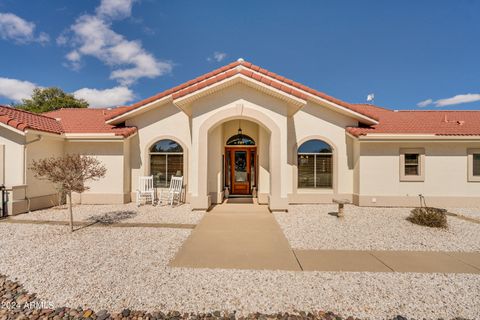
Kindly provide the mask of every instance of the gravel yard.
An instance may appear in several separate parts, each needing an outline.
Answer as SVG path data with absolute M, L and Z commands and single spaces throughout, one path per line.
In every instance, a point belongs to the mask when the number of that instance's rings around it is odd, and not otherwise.
M 74 221 L 109 221 L 121 223 L 167 223 L 190 224 L 195 224 L 199 222 L 203 216 L 203 213 L 196 211 L 191 211 L 191 207 L 187 204 L 172 207 L 168 206 L 158 206 L 144 205 L 137 207 L 135 203 L 127 203 L 129 204 L 107 205 L 77 205 L 73 207 Z M 13 219 L 36 220 L 69 221 L 69 214 L 67 208 L 64 206 L 35 211 L 10 217 Z
M 479 318 L 480 276 L 471 274 L 362 273 L 290 272 L 269 271 L 178 269 L 171 268 L 166 265 L 189 234 L 191 230 L 156 228 L 104 228 L 90 227 L 71 233 L 63 226 L 12 224 L 0 223 L 0 272 L 24 284 L 27 290 L 37 293 L 39 298 L 58 306 L 76 307 L 80 305 L 98 310 L 120 311 L 124 308 L 151 310 L 176 310 L 188 312 L 202 312 L 216 310 L 236 311 L 240 313 L 259 312 L 270 313 L 279 311 L 306 310 L 328 310 L 344 315 L 352 315 L 364 318 L 386 318 L 401 314 L 409 317 L 433 319 L 460 316 L 467 318 Z
M 480 208 L 447 208 L 448 212 L 455 213 L 455 214 L 464 216 L 478 219 L 480 222 Z
M 337 211 L 337 205 L 292 205 L 287 213 L 275 213 L 275 217 L 280 225 L 291 246 L 296 249 L 334 249 L 357 250 L 421 250 L 444 251 L 480 251 L 480 225 L 453 217 L 448 217 L 449 230 L 441 230 L 415 225 L 404 219 L 410 214 L 410 208 L 381 208 L 359 207 L 351 205 L 345 207 L 345 217 L 340 219 L 330 214 Z

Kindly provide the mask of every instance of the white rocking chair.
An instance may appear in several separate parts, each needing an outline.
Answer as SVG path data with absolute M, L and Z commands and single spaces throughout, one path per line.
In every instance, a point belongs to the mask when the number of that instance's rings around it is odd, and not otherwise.
M 136 191 L 136 202 L 137 206 L 140 206 L 142 198 L 143 199 L 145 199 L 145 203 L 149 200 L 153 206 L 155 195 L 155 191 L 153 185 L 153 176 L 140 176 L 139 179 L 138 189 Z
M 159 205 L 161 203 L 163 204 L 164 202 L 168 203 L 172 207 L 175 200 L 176 200 L 178 205 L 180 202 L 182 197 L 183 181 L 183 176 L 177 177 L 172 176 L 170 183 L 169 189 L 167 190 L 161 190 L 159 201 Z

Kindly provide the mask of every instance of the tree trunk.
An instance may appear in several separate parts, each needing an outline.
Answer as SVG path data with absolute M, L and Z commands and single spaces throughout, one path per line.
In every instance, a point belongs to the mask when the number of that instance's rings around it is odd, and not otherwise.
M 70 192 L 68 192 L 68 200 L 69 206 L 70 224 L 70 229 L 72 233 L 74 231 L 73 222 L 73 218 L 72 201 L 72 193 Z

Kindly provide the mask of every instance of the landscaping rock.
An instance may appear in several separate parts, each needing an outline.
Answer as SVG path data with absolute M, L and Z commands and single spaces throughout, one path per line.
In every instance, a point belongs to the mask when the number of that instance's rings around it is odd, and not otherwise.
M 37 290 L 39 299 L 53 303 L 52 307 L 81 304 L 95 310 L 107 309 L 110 313 L 120 312 L 125 308 L 153 312 L 157 309 L 187 311 L 192 319 L 206 320 L 206 314 L 199 316 L 194 311 L 210 310 L 210 320 L 218 319 L 212 315 L 215 310 L 229 311 L 237 309 L 236 319 L 256 319 L 259 315 L 250 313 L 258 311 L 268 314 L 267 320 L 279 318 L 278 311 L 289 311 L 290 315 L 281 313 L 281 320 L 297 320 L 302 318 L 292 310 L 315 310 L 319 308 L 370 319 L 391 319 L 397 314 L 413 316 L 417 319 L 453 318 L 458 315 L 471 319 L 480 319 L 478 304 L 480 277 L 474 274 L 369 273 L 363 272 L 299 272 L 268 270 L 240 270 L 173 268 L 167 265 L 191 232 L 185 229 L 92 227 L 84 228 L 72 234 L 63 226 L 0 223 L 0 231 L 2 244 L 0 252 L 0 270 Z M 430 249 L 454 251 L 480 249 L 480 225 L 452 218 L 450 231 L 434 230 L 440 236 L 428 231 L 422 239 L 410 232 L 411 228 L 427 229 L 412 224 L 400 217 L 396 217 L 396 209 L 374 209 L 382 212 L 367 214 L 348 209 L 341 224 L 326 213 L 324 219 L 319 205 L 302 215 L 293 208 L 281 216 L 293 218 L 288 223 L 300 225 L 298 239 L 328 246 L 333 242 L 351 249 L 364 247 L 369 244 L 383 245 L 395 242 L 396 246 L 405 245 L 409 241 L 416 242 L 416 246 L 428 245 Z M 314 319 L 337 319 L 326 311 L 322 317 L 316 311 Z M 133 312 L 129 317 L 146 317 L 146 313 Z M 16 290 L 10 299 L 16 299 L 22 291 Z M 317 234 L 328 234 L 330 239 L 318 238 Z M 400 223 L 406 224 L 409 228 L 395 228 Z M 30 317 L 34 312 L 23 310 L 24 315 Z M 79 309 L 77 317 L 81 318 L 85 310 Z M 371 228 L 381 235 L 371 235 Z M 386 226 L 379 226 L 386 221 L 391 222 Z M 74 274 L 79 281 L 71 281 Z M 461 234 L 463 245 L 458 241 Z M 52 276 L 52 270 L 59 270 Z M 42 262 L 47 267 L 39 267 Z
M 83 317 L 85 318 L 89 318 L 93 313 L 93 311 L 91 310 L 87 310 L 83 313 Z
M 39 309 L 32 309 L 25 305 L 19 304 L 20 301 L 24 301 L 33 300 L 35 306 L 42 306 L 41 301 L 34 300 L 35 295 L 24 291 L 20 284 L 7 280 L 5 276 L 0 275 L 0 302 L 2 306 L 8 305 L 7 302 L 15 302 L 16 308 L 0 308 L 0 319 L 32 320 L 41 319 L 59 320 L 66 319 L 94 319 L 99 320 L 116 319 L 120 320 L 137 319 L 182 320 L 267 320 L 278 319 L 299 320 L 303 319 L 314 320 L 340 320 L 344 318 L 330 312 L 319 312 L 314 314 L 301 311 L 293 313 L 283 313 L 271 314 L 255 313 L 244 316 L 237 317 L 235 312 L 224 312 L 216 310 L 211 313 L 182 313 L 178 311 L 170 311 L 166 314 L 160 311 L 156 311 L 152 313 L 144 311 L 132 311 L 129 309 L 124 309 L 119 313 L 110 314 L 107 310 L 103 309 L 97 312 L 91 309 L 84 310 L 80 307 L 73 309 L 66 307 L 58 307 L 54 309 L 45 308 Z M 346 320 L 353 320 L 356 318 L 350 317 Z M 404 318 L 397 318 L 394 320 L 404 320 Z
M 128 317 L 130 314 L 130 310 L 128 309 L 124 309 L 121 314 L 122 314 L 123 317 Z
M 480 243 L 478 235 L 480 225 L 456 218 L 449 218 L 449 229 L 428 228 L 414 224 L 406 220 L 410 213 L 410 208 L 381 208 L 349 206 L 341 224 L 328 213 L 336 210 L 334 205 L 296 205 L 289 208 L 288 213 L 275 212 L 274 215 L 293 249 L 311 250 L 315 249 L 326 250 L 336 249 L 341 250 L 398 250 L 421 251 L 461 251 L 476 252 L 480 251 Z M 326 230 L 319 233 L 318 230 Z
M 96 319 L 99 320 L 103 320 L 107 319 L 110 315 L 109 314 L 106 310 L 101 310 L 97 313 L 96 314 Z

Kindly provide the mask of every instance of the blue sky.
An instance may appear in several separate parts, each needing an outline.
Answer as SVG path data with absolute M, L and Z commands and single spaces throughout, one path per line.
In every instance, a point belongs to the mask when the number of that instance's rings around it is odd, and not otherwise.
M 396 109 L 480 109 L 480 1 L 471 0 L 431 1 L 237 1 L 69 0 L 30 1 L 14 0 L 0 0 L 0 103 L 9 103 L 27 96 L 35 86 L 57 86 L 87 99 L 95 106 L 112 106 L 134 102 L 176 85 L 242 57 L 246 60 L 348 102 L 365 102 L 367 94 L 375 93 L 374 104 Z

